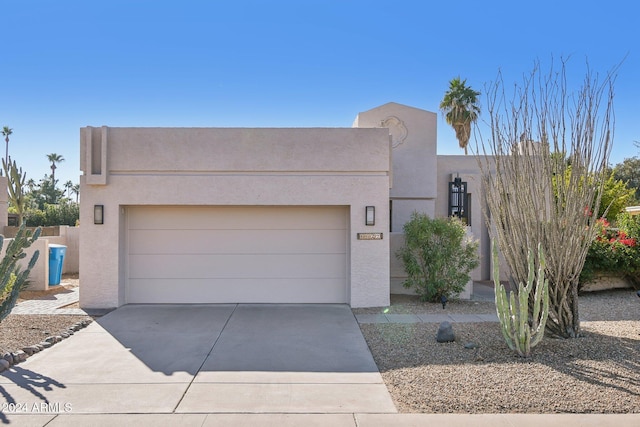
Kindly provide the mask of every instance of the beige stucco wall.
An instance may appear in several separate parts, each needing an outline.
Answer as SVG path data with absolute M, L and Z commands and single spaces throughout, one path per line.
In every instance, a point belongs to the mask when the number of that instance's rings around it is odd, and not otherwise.
M 479 242 L 479 248 L 480 266 L 472 271 L 471 278 L 478 281 L 493 280 L 493 263 L 491 251 L 491 240 L 485 217 L 486 203 L 480 168 L 477 157 L 473 155 L 438 155 L 437 183 L 438 188 L 442 190 L 443 196 L 438 198 L 436 202 L 436 216 L 448 216 L 448 201 L 447 197 L 448 183 L 458 176 L 467 184 L 467 190 L 471 197 L 471 223 L 469 229 L 470 235 Z M 500 272 L 502 280 L 506 280 L 509 276 L 507 264 L 500 255 Z M 481 158 L 483 167 L 491 167 L 491 162 L 487 162 L 486 158 Z
M 64 259 L 62 274 L 68 274 L 79 273 L 79 239 L 80 229 L 79 227 L 59 226 L 59 236 L 48 236 L 47 239 L 50 244 L 58 244 L 66 246 L 66 251 Z
M 389 304 L 389 242 L 387 233 L 389 226 L 390 147 L 387 129 L 351 129 L 299 128 L 291 129 L 221 128 L 88 128 L 81 129 L 81 177 L 80 242 L 81 306 L 87 308 L 110 308 L 125 304 L 125 207 L 140 205 L 247 205 L 334 205 L 350 207 L 350 302 L 353 307 L 380 306 Z M 384 239 L 380 241 L 357 241 L 357 232 L 384 232 Z M 367 205 L 376 206 L 376 223 L 374 227 L 364 225 L 364 212 Z M 93 207 L 97 204 L 104 205 L 104 225 L 93 225 Z
M 26 257 L 19 262 L 22 268 L 26 268 L 31 257 L 36 250 L 39 251 L 39 257 L 28 278 L 29 284 L 27 289 L 32 290 L 45 290 L 49 289 L 49 244 L 58 244 L 67 246 L 63 264 L 62 274 L 73 273 L 78 273 L 79 267 L 78 263 L 79 259 L 79 227 L 58 226 L 59 235 L 55 236 L 40 236 L 37 241 L 25 250 Z M 5 227 L 5 236 L 13 236 L 17 233 L 17 227 Z M 7 246 L 13 238 L 7 237 L 4 240 L 0 256 L 4 256 Z M 29 228 L 33 230 L 36 228 Z
M 435 173 L 437 165 L 437 144 L 436 137 L 437 115 L 431 112 L 395 103 L 388 103 L 378 107 L 358 114 L 354 122 L 354 127 L 385 127 L 389 129 L 392 146 L 392 186 L 389 196 L 393 206 L 391 229 L 394 232 L 401 232 L 403 226 L 410 218 L 413 211 L 423 212 L 430 216 L 434 216 L 434 201 L 438 194 L 435 179 Z
M 471 195 L 471 223 L 467 233 L 479 242 L 480 266 L 471 272 L 471 280 L 488 280 L 491 276 L 490 240 L 483 214 L 484 195 L 482 189 L 480 169 L 475 156 L 449 156 L 437 155 L 437 115 L 431 112 L 395 103 L 389 103 L 359 114 L 354 122 L 354 126 L 363 127 L 389 127 L 392 143 L 392 188 L 390 192 L 390 199 L 392 203 L 392 212 L 390 242 L 390 287 L 392 293 L 414 293 L 401 285 L 407 277 L 402 264 L 394 255 L 404 242 L 402 228 L 414 211 L 424 213 L 431 217 L 446 217 L 448 213 L 448 183 L 457 176 L 468 183 L 468 191 Z M 471 296 L 472 282 L 460 296 L 466 298 Z
M 28 248 L 24 250 L 26 257 L 18 262 L 18 263 L 23 269 L 26 268 L 36 250 L 39 252 L 38 260 L 32 269 L 27 280 L 29 281 L 27 288 L 29 290 L 47 290 L 48 288 L 49 265 L 48 248 L 49 241 L 45 238 L 39 238 Z M 3 240 L 3 245 L 0 251 L 0 257 L 4 257 L 6 252 L 7 247 L 13 239 L 11 237 Z
M 358 114 L 354 122 L 355 127 L 388 127 L 392 143 L 392 188 L 390 192 L 390 200 L 392 204 L 390 243 L 390 285 L 391 293 L 400 294 L 414 294 L 413 290 L 404 288 L 402 284 L 407 276 L 401 261 L 396 258 L 395 254 L 404 243 L 404 235 L 402 231 L 404 224 L 409 221 L 413 212 L 425 213 L 430 217 L 446 217 L 447 211 L 442 213 L 437 210 L 438 203 L 446 203 L 448 187 L 446 183 L 442 186 L 438 172 L 439 158 L 437 154 L 437 114 L 427 111 L 395 103 L 389 103 Z M 471 284 L 460 297 L 467 298 L 471 296 Z
M 437 166 L 433 174 L 433 184 L 437 191 L 437 197 L 430 201 L 433 205 L 430 210 L 424 209 L 415 209 L 422 212 L 432 212 L 431 217 L 448 217 L 448 184 L 457 176 L 467 183 L 467 189 L 471 197 L 471 223 L 468 229 L 468 235 L 479 243 L 478 254 L 480 258 L 480 265 L 470 273 L 471 281 L 482 281 L 492 279 L 492 269 L 491 242 L 483 213 L 485 199 L 480 170 L 476 156 L 470 155 L 438 155 L 437 160 Z M 404 243 L 403 234 L 399 231 L 391 234 L 390 238 L 391 248 L 390 273 L 391 271 L 390 285 L 392 293 L 413 293 L 406 289 L 401 285 L 407 277 L 402 263 L 395 258 L 395 253 Z M 460 297 L 467 298 L 472 297 L 472 284 L 470 283 Z M 508 276 L 506 264 L 501 258 L 501 275 L 504 279 Z
M 479 243 L 480 266 L 471 272 L 471 280 L 485 280 L 490 278 L 490 244 L 484 218 L 483 209 L 482 179 L 476 157 L 472 155 L 455 155 L 443 156 L 438 156 L 437 185 L 443 195 L 436 200 L 436 217 L 444 217 L 448 216 L 448 186 L 451 181 L 458 176 L 467 184 L 467 192 L 471 197 L 471 221 L 468 228 L 470 236 Z

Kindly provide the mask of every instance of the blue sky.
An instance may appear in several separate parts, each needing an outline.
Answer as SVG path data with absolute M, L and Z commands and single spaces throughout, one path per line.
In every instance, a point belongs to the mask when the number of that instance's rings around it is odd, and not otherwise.
M 13 127 L 9 155 L 37 182 L 50 172 L 46 154 L 57 153 L 65 157 L 55 173 L 61 184 L 68 180 L 79 182 L 79 129 L 84 126 L 350 127 L 357 113 L 391 101 L 435 112 L 451 78 L 460 76 L 481 93 L 501 69 L 507 85 L 531 71 L 535 59 L 548 63 L 551 57 L 569 57 L 569 82 L 579 86 L 584 77 L 586 61 L 593 71 L 604 74 L 624 59 L 615 83 L 616 132 L 611 164 L 640 153 L 632 142 L 640 139 L 640 32 L 637 27 L 640 5 L 636 0 L 590 1 L 442 1 L 256 0 L 196 1 L 128 0 L 83 1 L 19 0 L 2 2 L 0 26 L 0 126 Z M 438 153 L 461 154 L 453 132 L 438 115 Z

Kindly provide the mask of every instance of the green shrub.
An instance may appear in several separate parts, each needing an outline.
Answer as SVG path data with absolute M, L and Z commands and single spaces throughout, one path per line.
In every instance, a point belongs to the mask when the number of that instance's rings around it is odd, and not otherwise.
M 408 277 L 403 284 L 407 288 L 413 288 L 423 301 L 437 301 L 442 297 L 448 297 L 456 295 L 463 291 L 470 279 L 469 272 L 479 264 L 477 249 L 478 243 L 467 238 L 465 225 L 458 218 L 442 218 L 430 219 L 427 215 L 414 212 L 410 221 L 404 225 L 405 245 L 397 251 L 396 257 L 402 261 Z
M 26 224 L 31 227 L 42 226 L 49 226 L 64 225 L 75 226 L 79 218 L 79 205 L 75 203 L 62 203 L 57 205 L 47 204 L 45 205 L 43 210 L 37 209 L 29 209 L 25 215 Z

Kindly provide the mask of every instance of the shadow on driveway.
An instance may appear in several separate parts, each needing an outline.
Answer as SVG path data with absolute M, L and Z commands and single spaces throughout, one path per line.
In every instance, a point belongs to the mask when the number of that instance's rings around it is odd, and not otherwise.
M 61 404 L 75 413 L 313 413 L 397 412 L 353 314 L 347 305 L 321 304 L 246 304 L 204 305 L 127 305 L 109 313 L 68 339 L 46 351 L 33 356 L 7 373 L 0 374 L 0 385 L 6 397 L 18 402 L 47 401 Z M 34 388 L 34 382 L 59 386 Z
M 131 305 L 125 306 L 97 320 L 99 325 L 153 371 L 170 375 L 176 372 L 186 372 L 193 375 L 200 371 L 333 372 L 379 372 L 349 308 L 345 305 L 242 304 L 238 305 Z

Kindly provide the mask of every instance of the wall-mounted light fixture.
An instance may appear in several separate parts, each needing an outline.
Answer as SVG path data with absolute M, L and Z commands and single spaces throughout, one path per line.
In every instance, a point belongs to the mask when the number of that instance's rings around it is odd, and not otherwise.
M 94 224 L 104 224 L 104 206 L 102 205 L 94 205 Z
M 365 214 L 365 225 L 370 226 L 371 226 L 375 225 L 375 207 L 373 206 L 366 206 Z

